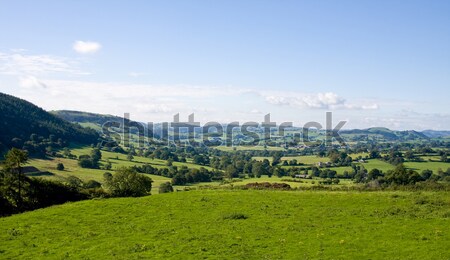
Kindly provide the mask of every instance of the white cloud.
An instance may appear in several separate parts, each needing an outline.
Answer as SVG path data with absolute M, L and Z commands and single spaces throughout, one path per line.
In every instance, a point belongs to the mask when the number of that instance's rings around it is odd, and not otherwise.
M 76 41 L 73 45 L 73 49 L 77 52 L 81 54 L 91 54 L 96 52 L 100 50 L 102 46 L 101 45 L 101 44 L 97 42 L 83 41 Z
M 162 120 L 170 120 L 174 113 L 193 112 L 206 114 L 211 112 L 212 107 L 204 104 L 209 100 L 213 100 L 227 96 L 238 96 L 242 91 L 230 88 L 224 88 L 203 86 L 181 85 L 173 85 L 169 86 L 163 85 L 136 84 L 124 83 L 104 83 L 80 81 L 64 80 L 38 79 L 34 77 L 24 77 L 19 80 L 19 85 L 21 88 L 18 94 L 21 97 L 47 109 L 63 109 L 80 110 L 107 114 L 122 115 L 126 112 L 130 112 L 134 118 L 144 121 L 149 120 L 157 121 Z
M 32 75 L 40 75 L 52 73 L 87 74 L 82 72 L 76 68 L 76 62 L 70 60 L 65 58 L 48 55 L 29 55 L 22 53 L 13 52 L 13 53 L 0 53 L 0 74 L 13 75 L 17 76 Z
M 208 121 L 228 122 L 235 121 L 245 122 L 250 121 L 261 122 L 262 114 L 271 113 L 275 122 L 293 121 L 294 124 L 315 121 L 321 122 L 324 116 L 324 109 L 334 110 L 333 115 L 335 122 L 347 119 L 346 128 L 366 128 L 372 126 L 383 126 L 394 129 L 449 129 L 450 115 L 446 114 L 420 114 L 416 112 L 406 111 L 396 114 L 392 111 L 378 110 L 378 105 L 368 100 L 355 100 L 351 103 L 334 93 L 315 93 L 303 94 L 295 92 L 288 93 L 260 91 L 254 90 L 244 90 L 231 87 L 221 87 L 182 85 L 160 85 L 77 81 L 73 80 L 60 80 L 44 79 L 33 76 L 18 77 L 20 89 L 16 90 L 14 94 L 49 110 L 58 109 L 67 109 L 122 116 L 126 112 L 130 112 L 132 120 L 159 122 L 172 120 L 174 114 L 180 113 L 181 118 L 186 118 L 191 113 L 195 113 L 195 118 L 204 123 Z M 308 113 L 298 113 L 298 108 L 308 109 Z M 258 95 L 244 95 L 250 92 Z
M 261 114 L 263 113 L 259 110 L 257 109 L 253 109 L 249 112 L 252 114 Z
M 321 109 L 359 109 L 366 110 L 377 109 L 379 108 L 378 104 L 367 104 L 361 105 L 357 104 L 349 103 L 343 98 L 332 92 L 320 93 L 310 93 L 288 92 L 266 92 L 261 93 L 267 102 L 274 105 L 282 105 L 294 107 L 298 108 Z
M 38 89 L 42 88 L 46 88 L 47 86 L 42 82 L 35 77 L 33 76 L 27 76 L 19 79 L 19 85 L 24 88 L 31 89 L 35 88 L 34 89 L 38 88 Z

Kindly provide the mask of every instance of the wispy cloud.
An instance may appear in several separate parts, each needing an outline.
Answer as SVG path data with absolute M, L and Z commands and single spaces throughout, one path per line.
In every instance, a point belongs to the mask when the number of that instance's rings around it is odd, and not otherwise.
M 4 53 L 0 52 L 0 74 L 12 75 L 16 76 L 31 75 L 37 76 L 38 75 L 43 75 L 51 73 L 59 73 L 82 74 L 87 74 L 77 69 L 76 62 L 75 62 L 66 58 L 49 55 L 30 55 L 20 52 Z
M 147 75 L 146 73 L 136 72 L 130 72 L 129 71 L 128 76 L 136 78 L 137 77 L 139 77 Z
M 36 89 L 47 88 L 47 86 L 42 82 L 35 77 L 33 76 L 27 76 L 19 78 L 19 86 L 28 89 Z
M 341 97 L 335 93 L 331 92 L 321 93 L 311 93 L 289 92 L 262 92 L 261 94 L 265 99 L 269 103 L 273 105 L 289 106 L 298 108 L 319 109 L 349 109 L 364 110 L 377 109 L 379 108 L 378 104 L 374 103 L 370 104 L 361 104 L 349 103 L 345 98 Z
M 73 49 L 77 52 L 81 54 L 92 54 L 97 52 L 102 48 L 101 44 L 97 42 L 87 41 L 76 41 L 73 45 Z
M 212 108 L 205 105 L 206 101 L 226 97 L 237 96 L 244 91 L 228 88 L 224 88 L 205 86 L 179 85 L 161 85 L 139 84 L 107 82 L 103 83 L 95 82 L 67 80 L 38 79 L 35 77 L 25 77 L 19 79 L 20 91 L 20 97 L 27 99 L 40 105 L 47 109 L 63 109 L 86 110 L 93 112 L 121 115 L 125 112 L 130 112 L 136 117 L 142 120 L 158 119 L 171 117 L 173 114 L 186 111 L 192 112 L 201 111 L 204 113 Z

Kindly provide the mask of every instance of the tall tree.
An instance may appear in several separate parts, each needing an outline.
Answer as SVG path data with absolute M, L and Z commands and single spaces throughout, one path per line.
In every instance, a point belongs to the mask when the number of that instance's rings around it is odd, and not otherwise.
M 6 168 L 12 172 L 16 172 L 18 183 L 18 199 L 17 203 L 20 210 L 22 206 L 22 165 L 27 162 L 28 158 L 28 153 L 25 151 L 16 148 L 13 148 L 6 154 L 5 159 L 5 164 Z

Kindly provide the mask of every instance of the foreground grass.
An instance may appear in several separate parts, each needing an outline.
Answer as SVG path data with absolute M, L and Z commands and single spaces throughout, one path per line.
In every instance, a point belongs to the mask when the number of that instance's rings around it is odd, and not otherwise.
M 424 259 L 449 259 L 450 229 L 450 197 L 448 193 L 439 192 L 423 193 L 395 192 L 291 192 L 266 191 L 193 191 L 157 195 L 141 198 L 110 199 L 86 201 L 61 205 L 0 219 L 0 258 L 21 259 L 36 259 L 40 258 L 61 259 L 127 259 L 150 258 L 192 259 L 208 258 L 219 259 Z

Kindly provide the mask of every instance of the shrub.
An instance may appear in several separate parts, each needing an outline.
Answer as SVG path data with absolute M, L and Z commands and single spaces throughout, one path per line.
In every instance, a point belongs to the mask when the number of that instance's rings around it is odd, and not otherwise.
M 174 191 L 172 186 L 170 182 L 164 182 L 166 183 L 162 183 L 159 188 L 159 193 L 167 193 L 172 192 Z
M 86 182 L 84 186 L 85 188 L 90 189 L 100 188 L 101 186 L 102 185 L 98 182 L 94 180 L 90 180 Z
M 135 169 L 122 167 L 117 170 L 115 175 L 112 176 L 112 178 L 106 180 L 106 185 L 110 192 L 112 196 L 117 197 L 137 197 L 147 195 L 150 193 L 152 185 L 152 179 L 148 177 L 141 174 L 137 173 Z
M 274 183 L 264 182 L 260 183 L 257 182 L 253 183 L 248 183 L 243 187 L 250 189 L 276 189 L 287 190 L 291 189 L 290 185 L 285 183 Z
M 85 168 L 93 168 L 93 164 L 91 159 L 84 158 L 80 158 L 78 163 L 80 167 Z
M 64 167 L 63 163 L 58 163 L 56 167 L 57 170 L 62 171 L 63 171 L 65 167 Z

